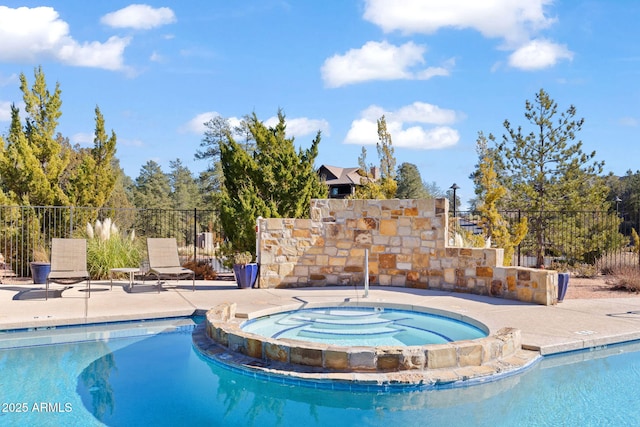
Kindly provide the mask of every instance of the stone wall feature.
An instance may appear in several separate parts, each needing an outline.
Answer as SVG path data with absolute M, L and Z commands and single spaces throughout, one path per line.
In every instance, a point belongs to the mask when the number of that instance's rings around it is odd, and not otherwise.
M 260 268 L 257 288 L 272 288 L 312 286 L 360 286 L 364 284 L 364 262 L 368 254 L 370 286 L 415 287 L 491 296 L 550 306 L 557 303 L 557 275 L 556 271 L 503 266 L 504 250 L 499 248 L 469 248 L 448 246 L 449 230 L 448 199 L 423 200 L 375 200 L 315 199 L 311 201 L 309 219 L 268 218 L 258 220 L 258 261 Z

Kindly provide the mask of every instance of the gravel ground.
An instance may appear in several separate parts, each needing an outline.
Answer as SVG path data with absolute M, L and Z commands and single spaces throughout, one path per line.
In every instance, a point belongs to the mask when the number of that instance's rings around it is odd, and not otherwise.
M 623 290 L 612 290 L 612 285 L 607 283 L 612 278 L 605 276 L 599 276 L 592 279 L 572 277 L 569 279 L 569 284 L 565 298 L 566 299 L 608 298 L 635 297 L 640 297 L 640 294 L 635 293 Z

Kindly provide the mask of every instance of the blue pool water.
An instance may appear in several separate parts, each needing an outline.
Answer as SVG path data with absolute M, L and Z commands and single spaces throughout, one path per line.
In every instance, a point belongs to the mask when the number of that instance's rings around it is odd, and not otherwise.
M 176 426 L 189 425 L 228 426 L 381 426 L 443 426 L 462 425 L 485 426 L 601 426 L 640 425 L 637 385 L 640 381 L 640 343 L 547 358 L 525 372 L 486 384 L 452 389 L 397 392 L 329 391 L 256 380 L 203 359 L 192 347 L 191 337 L 194 321 L 178 320 L 100 326 L 73 330 L 38 331 L 25 334 L 0 334 L 0 426 L 94 426 L 99 425 L 122 426 Z
M 325 307 L 298 310 L 279 313 L 250 320 L 241 325 L 244 331 L 272 338 L 285 338 L 347 346 L 408 346 L 445 343 L 449 342 L 486 337 L 487 333 L 474 325 L 444 316 L 413 311 L 368 307 Z

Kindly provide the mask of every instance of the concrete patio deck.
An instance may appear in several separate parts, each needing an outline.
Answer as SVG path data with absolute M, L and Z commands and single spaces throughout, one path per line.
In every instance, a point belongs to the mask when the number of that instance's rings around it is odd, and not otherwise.
M 276 306 L 302 306 L 311 302 L 329 302 L 338 304 L 346 300 L 374 304 L 379 302 L 436 308 L 470 316 L 485 324 L 492 333 L 504 327 L 513 327 L 521 330 L 523 347 L 545 355 L 590 348 L 640 339 L 640 297 L 566 300 L 556 306 L 541 306 L 494 298 L 437 291 L 387 287 L 372 287 L 366 299 L 362 288 L 342 287 L 279 289 L 238 289 L 234 280 L 196 281 L 196 292 L 191 291 L 191 281 L 167 281 L 159 294 L 153 281 L 135 285 L 132 292 L 127 292 L 127 281 L 115 281 L 111 291 L 109 281 L 92 282 L 90 298 L 86 298 L 86 288 L 84 284 L 65 290 L 60 298 L 61 285 L 53 285 L 45 302 L 44 285 L 35 285 L 30 282 L 0 284 L 0 330 L 49 327 L 56 326 L 186 316 L 204 312 L 220 303 L 236 302 L 238 315 L 247 316 L 251 313 Z

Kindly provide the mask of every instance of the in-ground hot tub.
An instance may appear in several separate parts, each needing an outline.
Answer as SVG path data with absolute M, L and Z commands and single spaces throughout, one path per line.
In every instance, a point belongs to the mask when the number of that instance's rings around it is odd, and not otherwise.
M 325 342 L 313 342 L 306 340 L 265 336 L 243 330 L 242 325 L 247 322 L 246 318 L 236 318 L 236 303 L 224 303 L 210 310 L 198 332 L 194 333 L 194 343 L 202 354 L 226 365 L 248 371 L 249 375 L 261 375 L 281 381 L 283 377 L 295 377 L 303 381 L 324 381 L 367 384 L 373 387 L 402 386 L 418 386 L 448 384 L 475 379 L 481 381 L 521 369 L 529 365 L 540 356 L 537 352 L 522 350 L 520 330 L 506 327 L 483 338 L 467 339 L 437 344 L 407 345 L 337 345 L 337 341 Z M 464 322 L 488 334 L 490 330 L 480 322 L 461 314 L 423 307 L 395 304 L 376 303 L 367 307 L 372 310 L 397 311 L 417 311 Z M 317 308 L 328 310 L 368 306 L 361 303 L 340 303 L 331 305 L 324 304 L 306 304 L 305 308 Z M 251 319 L 290 311 L 295 308 L 291 306 L 246 314 Z
M 377 307 L 328 307 L 301 309 L 268 315 L 246 321 L 240 326 L 243 331 L 275 339 L 290 339 L 343 346 L 413 346 L 431 344 L 439 344 L 486 337 L 489 331 L 481 325 L 476 325 L 460 320 L 445 316 L 424 312 Z

